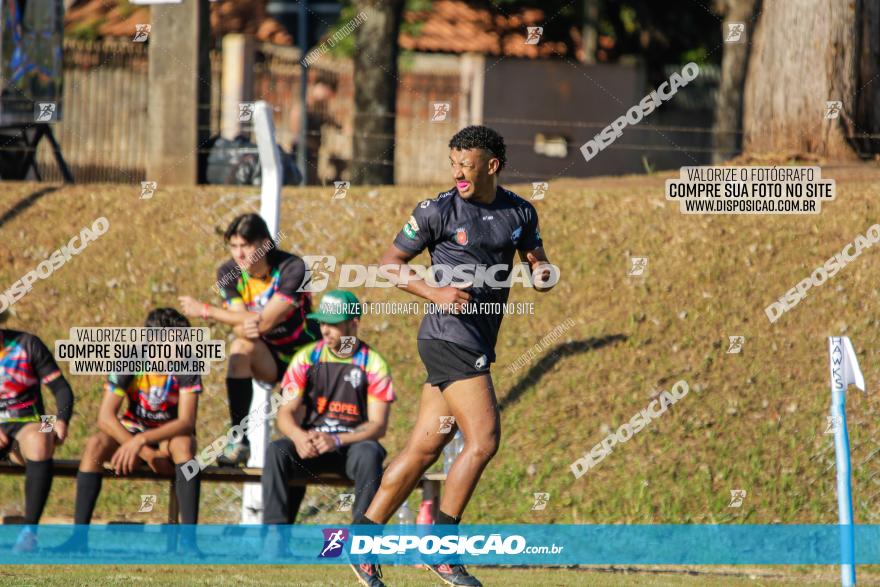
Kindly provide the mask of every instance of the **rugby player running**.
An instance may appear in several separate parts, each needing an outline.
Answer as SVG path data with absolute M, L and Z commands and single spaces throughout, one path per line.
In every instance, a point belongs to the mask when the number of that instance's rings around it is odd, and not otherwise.
M 425 472 L 437 459 L 458 428 L 464 437 L 464 446 L 447 475 L 436 524 L 458 524 L 483 471 L 500 446 L 500 418 L 489 366 L 495 359 L 494 348 L 504 312 L 472 313 L 462 311 L 467 303 L 494 310 L 508 301 L 510 283 L 495 288 L 477 281 L 438 287 L 415 277 L 407 264 L 427 247 L 433 266 L 502 266 L 492 277 L 506 283 L 512 271 L 515 251 L 530 267 L 534 289 L 547 292 L 555 283 L 555 271 L 544 252 L 535 208 L 528 202 L 498 185 L 499 175 L 507 160 L 503 138 L 495 131 L 483 126 L 468 126 L 453 136 L 449 144 L 451 170 L 457 186 L 417 205 L 409 219 L 381 260 L 400 287 L 447 310 L 425 314 L 418 335 L 418 350 L 428 375 L 423 387 L 417 421 L 405 448 L 385 470 L 380 488 L 364 515 L 356 519 L 356 524 L 385 524 L 409 495 Z M 470 586 L 482 585 L 461 565 L 437 564 L 427 566 L 449 585 Z M 352 565 L 363 584 L 373 587 L 383 586 L 378 565 Z M 441 422 L 450 415 L 456 422 L 447 433 L 439 433 Z

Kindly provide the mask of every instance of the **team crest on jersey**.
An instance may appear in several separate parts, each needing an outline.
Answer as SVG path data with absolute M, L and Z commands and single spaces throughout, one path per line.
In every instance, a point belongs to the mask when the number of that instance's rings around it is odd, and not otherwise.
M 362 373 L 361 369 L 357 368 L 353 368 L 344 378 L 345 381 L 351 384 L 353 388 L 357 388 L 360 385 L 362 377 Z
M 165 403 L 167 396 L 167 389 L 163 386 L 150 386 L 147 400 L 151 409 L 156 410 L 160 408 Z
M 462 227 L 456 228 L 456 234 L 455 239 L 458 244 L 463 246 L 468 244 L 468 235 L 466 229 Z

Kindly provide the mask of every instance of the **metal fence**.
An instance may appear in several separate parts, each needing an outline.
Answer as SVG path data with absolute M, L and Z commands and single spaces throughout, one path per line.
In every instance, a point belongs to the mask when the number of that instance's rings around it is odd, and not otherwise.
M 627 73 L 626 66 L 605 66 L 592 73 L 592 77 L 630 75 L 626 95 L 614 100 L 592 94 L 599 91 L 581 71 L 571 70 L 571 64 L 510 59 L 480 67 L 486 71 L 486 103 L 493 106 L 480 120 L 502 132 L 509 145 L 510 168 L 506 172 L 507 181 L 549 180 L 558 177 L 642 171 L 643 164 L 661 169 L 708 162 L 711 151 L 711 123 L 718 72 L 707 67 L 704 77 L 641 125 L 627 130 L 627 138 L 613 145 L 600 164 L 586 166 L 578 150 L 581 144 L 641 96 L 643 84 L 637 70 Z M 126 40 L 85 41 L 64 40 L 63 119 L 53 127 L 77 182 L 108 182 L 137 183 L 145 179 L 147 125 L 163 123 L 148 119 L 149 82 L 147 45 Z M 380 163 L 394 166 L 396 183 L 410 185 L 434 184 L 449 181 L 446 146 L 453 133 L 469 120 L 464 74 L 464 58 L 459 56 L 418 55 L 404 58 L 398 78 L 397 112 L 385 115 L 395 117 L 394 151 L 378 157 Z M 352 61 L 325 55 L 308 68 L 309 83 L 326 74 L 336 79 L 337 88 L 333 98 L 310 106 L 311 119 L 321 121 L 308 131 L 312 140 L 320 143 L 317 160 L 307 163 L 318 183 L 350 178 L 353 164 L 352 139 L 354 132 L 354 90 Z M 277 141 L 285 151 L 291 151 L 295 132 L 293 119 L 299 106 L 301 75 L 298 49 L 259 43 L 253 68 L 252 99 L 268 101 L 273 107 Z M 211 103 L 199 105 L 210 110 L 209 134 L 220 133 L 222 56 L 219 51 L 211 51 Z M 43 178 L 54 182 L 61 179 L 46 141 L 38 149 L 37 164 Z M 565 142 L 565 155 L 559 159 L 541 151 L 539 138 L 557 136 Z M 436 120 L 434 105 L 448 103 L 450 116 Z M 610 163 L 614 157 L 627 159 L 627 165 L 617 169 Z M 552 83 L 542 78 L 550 72 L 567 83 Z M 597 112 L 598 104 L 605 104 L 607 112 Z M 578 81 L 578 92 L 568 85 Z

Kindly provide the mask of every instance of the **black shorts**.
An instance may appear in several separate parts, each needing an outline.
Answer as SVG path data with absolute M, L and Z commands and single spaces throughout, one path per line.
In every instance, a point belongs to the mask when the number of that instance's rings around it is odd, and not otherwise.
M 2 430 L 9 439 L 9 443 L 4 447 L 0 449 L 0 460 L 7 460 L 10 453 L 15 443 L 14 441 L 16 436 L 25 425 L 33 423 L 34 422 L 10 422 L 6 423 L 0 423 L 0 430 Z
M 427 372 L 426 383 L 437 386 L 443 391 L 452 383 L 456 381 L 490 373 L 490 364 L 485 354 L 448 341 L 438 340 L 422 340 L 418 341 L 419 354 Z
M 281 382 L 288 367 L 294 353 L 296 349 L 289 351 L 287 349 L 283 349 L 264 341 L 276 365 L 277 370 L 276 379 L 273 381 L 266 383 L 273 383 L 273 384 Z

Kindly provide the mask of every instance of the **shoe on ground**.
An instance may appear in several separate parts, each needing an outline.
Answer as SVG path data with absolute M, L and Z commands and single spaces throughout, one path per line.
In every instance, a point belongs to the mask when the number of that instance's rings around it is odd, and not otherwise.
M 51 553 L 66 554 L 76 554 L 80 553 L 84 554 L 90 551 L 86 539 L 77 536 L 73 536 L 59 546 L 49 549 Z
M 381 580 L 382 575 L 380 566 L 378 565 L 366 563 L 360 564 L 351 563 L 350 565 L 361 584 L 367 587 L 385 587 L 385 584 Z
M 448 585 L 467 587 L 482 587 L 482 583 L 474 577 L 468 573 L 463 565 L 452 565 L 444 563 L 435 565 L 426 565 L 428 569 L 438 576 Z
M 243 442 L 234 443 L 229 441 L 225 447 L 222 455 L 217 458 L 218 464 L 222 466 L 234 466 L 241 467 L 245 466 L 250 457 L 250 446 Z
M 19 535 L 13 548 L 13 552 L 17 554 L 35 553 L 38 549 L 38 545 L 36 533 L 27 527 Z

